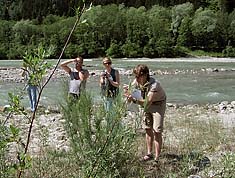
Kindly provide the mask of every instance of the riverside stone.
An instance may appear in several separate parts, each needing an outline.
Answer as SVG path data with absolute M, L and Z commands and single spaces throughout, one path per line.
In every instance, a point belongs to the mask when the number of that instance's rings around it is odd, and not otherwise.
M 7 82 L 11 82 L 24 83 L 25 81 L 21 74 L 22 74 L 22 70 L 21 68 L 11 67 L 0 67 L 0 81 Z M 196 74 L 199 72 L 207 72 L 212 73 L 216 71 L 217 72 L 221 71 L 222 72 L 229 72 L 234 70 L 235 69 L 227 70 L 222 69 L 224 68 L 218 69 L 219 68 L 214 69 L 208 68 L 204 68 L 195 70 L 194 69 L 190 70 L 187 69 L 183 70 L 176 69 L 171 71 L 164 71 L 160 70 L 154 71 L 150 71 L 151 73 L 151 75 L 169 75 L 176 74 L 176 75 L 180 73 L 182 74 L 189 73 Z M 51 80 L 55 80 L 63 78 L 67 78 L 67 73 L 63 70 L 59 68 L 58 67 L 55 71 L 54 75 L 52 76 Z M 129 76 L 132 75 L 132 70 L 127 70 L 122 68 L 121 67 L 119 71 L 121 75 L 125 75 Z M 99 75 L 102 70 L 89 70 L 93 77 Z M 53 69 L 49 70 L 47 72 L 48 76 L 49 75 Z

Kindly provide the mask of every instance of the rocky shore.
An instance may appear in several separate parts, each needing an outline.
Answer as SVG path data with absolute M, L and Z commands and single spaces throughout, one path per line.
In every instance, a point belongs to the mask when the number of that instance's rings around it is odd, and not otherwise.
M 233 72 L 235 71 L 235 67 L 234 69 L 214 68 L 201 68 L 201 69 L 194 70 L 196 69 L 191 69 L 181 70 L 177 69 L 169 71 L 165 70 L 162 70 L 150 71 L 151 76 L 152 75 L 168 75 L 187 74 L 191 74 L 208 73 L 227 72 Z M 22 73 L 22 69 L 14 67 L 0 67 L 0 82 L 9 82 L 24 83 L 24 79 L 21 75 Z M 61 78 L 65 78 L 67 77 L 67 73 L 59 68 L 55 70 L 55 72 L 53 76 L 52 75 L 52 80 L 60 80 Z M 126 70 L 122 68 L 119 68 L 120 75 L 131 75 L 132 73 L 132 71 L 130 70 Z M 93 66 L 87 66 L 91 75 L 91 76 L 95 76 L 100 75 L 101 70 L 91 70 L 88 68 Z M 49 75 L 52 71 L 52 70 L 47 72 Z
M 68 145 L 68 141 L 65 130 L 63 128 L 63 124 L 65 121 L 62 116 L 59 110 L 54 108 L 49 108 L 39 107 L 39 112 L 36 117 L 36 120 L 34 124 L 32 137 L 31 142 L 30 151 L 33 155 L 37 155 L 40 151 L 42 145 L 45 144 L 51 148 L 59 150 L 65 150 L 65 151 L 69 149 Z M 186 105 L 182 106 L 174 104 L 168 103 L 167 102 L 166 121 L 169 122 L 167 119 L 178 118 L 184 115 L 189 117 L 194 113 L 200 113 L 197 119 L 204 119 L 204 120 L 208 119 L 208 115 L 211 118 L 218 118 L 224 128 L 229 129 L 235 129 L 235 101 L 231 102 L 232 103 L 226 102 L 222 102 L 217 104 L 200 106 L 198 105 Z M 7 125 L 12 124 L 19 126 L 22 130 L 24 136 L 27 132 L 29 127 L 29 120 L 22 115 L 14 115 L 6 121 L 6 120 L 6 116 L 7 112 L 1 112 L 0 117 L 1 122 L 5 120 Z M 122 119 L 129 124 L 135 119 L 132 118 L 136 117 L 136 111 L 129 111 L 127 117 Z M 46 143 L 42 143 L 41 139 L 46 136 L 47 138 Z

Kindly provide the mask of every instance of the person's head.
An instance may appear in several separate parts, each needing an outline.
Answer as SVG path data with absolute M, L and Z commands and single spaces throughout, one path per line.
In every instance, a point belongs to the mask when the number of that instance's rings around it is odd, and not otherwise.
M 81 68 L 83 64 L 83 58 L 81 56 L 77 56 L 79 57 L 75 58 L 75 67 L 78 68 L 76 67 Z
M 103 57 L 103 65 L 106 67 L 110 67 L 112 63 L 111 59 L 109 57 L 105 57 L 104 59 Z
M 149 69 L 146 65 L 142 64 L 140 64 L 136 66 L 133 70 L 133 74 L 135 75 L 136 81 L 142 85 L 144 85 L 148 80 L 149 82 L 150 77 L 149 73 Z

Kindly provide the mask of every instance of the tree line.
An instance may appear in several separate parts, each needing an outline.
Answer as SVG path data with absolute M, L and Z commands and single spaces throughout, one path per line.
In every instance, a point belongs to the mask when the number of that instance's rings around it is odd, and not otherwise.
M 63 58 L 71 58 L 80 55 L 87 57 L 98 57 L 107 55 L 113 57 L 175 57 L 187 55 L 188 50 L 201 50 L 211 52 L 218 52 L 223 54 L 223 56 L 235 56 L 235 10 L 228 12 L 219 8 L 219 4 L 213 3 L 206 7 L 197 7 L 192 3 L 189 2 L 172 6 L 167 6 L 153 5 L 150 9 L 144 6 L 136 7 L 128 7 L 123 3 L 119 4 L 101 5 L 93 5 L 91 9 L 83 14 L 80 25 L 76 29 L 73 34 L 70 42 L 65 51 Z M 50 58 L 57 58 L 76 19 L 76 16 L 70 16 L 63 14 L 49 14 L 41 19 L 36 18 L 30 19 L 12 20 L 0 19 L 0 59 L 18 59 L 22 57 L 26 51 L 34 49 L 40 44 L 46 47 L 51 47 L 54 49 Z M 59 1 L 47 1 L 50 3 Z M 68 1 L 67 2 L 73 3 L 76 1 Z M 210 1 L 199 1 L 202 2 L 208 2 Z M 218 2 L 215 0 L 210 2 Z
M 83 0 L 0 0 L 0 19 L 5 20 L 15 20 L 17 21 L 23 19 L 37 19 L 41 23 L 46 16 L 51 14 L 59 16 L 65 16 L 67 17 L 76 15 L 76 8 L 83 6 Z M 157 5 L 165 7 L 168 7 L 188 2 L 192 3 L 196 10 L 200 7 L 205 8 L 212 8 L 216 10 L 220 9 L 225 12 L 231 13 L 235 7 L 235 0 L 86 0 L 87 5 L 92 2 L 95 6 L 100 5 L 104 5 L 115 4 L 117 5 L 122 4 L 127 7 L 133 7 L 138 8 L 142 6 L 148 9 L 152 8 L 152 6 Z

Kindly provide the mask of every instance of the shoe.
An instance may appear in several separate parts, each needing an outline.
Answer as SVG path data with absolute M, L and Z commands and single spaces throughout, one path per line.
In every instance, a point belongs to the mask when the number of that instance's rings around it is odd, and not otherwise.
M 146 155 L 142 158 L 142 161 L 148 161 L 152 159 L 153 159 L 153 154 L 151 153 Z
M 159 162 L 159 158 L 154 158 L 154 161 L 157 165 Z

